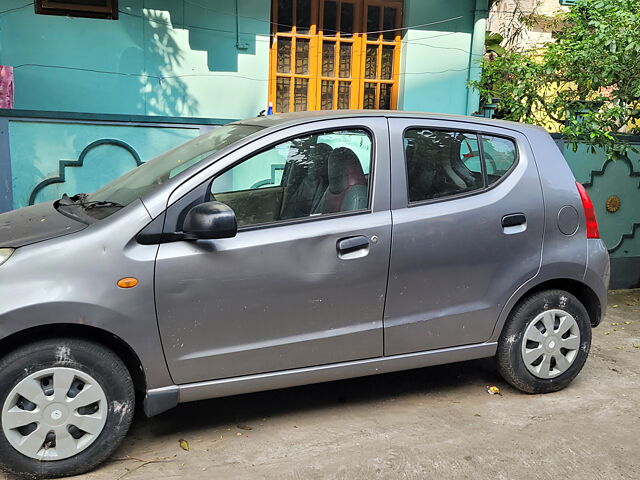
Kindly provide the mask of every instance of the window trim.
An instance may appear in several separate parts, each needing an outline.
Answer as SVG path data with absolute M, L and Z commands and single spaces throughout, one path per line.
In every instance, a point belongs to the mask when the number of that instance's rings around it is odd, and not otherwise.
M 375 173 L 377 162 L 376 135 L 370 127 L 363 125 L 351 125 L 347 126 L 332 128 L 320 128 L 309 130 L 302 135 L 309 136 L 320 134 L 324 132 L 332 132 L 346 130 L 363 130 L 370 136 L 371 144 L 371 154 L 368 189 L 369 187 L 368 203 L 367 207 L 363 209 L 315 215 L 290 219 L 279 220 L 251 225 L 247 225 L 238 227 L 238 232 L 257 230 L 273 227 L 285 226 L 319 220 L 345 217 L 372 213 L 375 179 Z M 207 197 L 206 201 L 210 201 L 212 193 L 211 188 L 214 180 L 243 162 L 253 157 L 271 149 L 278 145 L 301 137 L 301 134 L 292 134 L 279 139 L 273 143 L 260 149 L 254 151 L 218 172 L 211 178 L 205 182 L 207 185 Z
M 502 183 L 515 169 L 520 164 L 520 144 L 517 139 L 506 134 L 495 133 L 480 129 L 448 127 L 432 127 L 425 125 L 414 125 L 405 127 L 402 134 L 404 166 L 405 168 L 405 191 L 408 208 L 432 204 L 474 196 L 492 190 Z M 453 131 L 461 133 L 474 134 L 478 139 L 479 151 L 481 155 L 481 166 L 483 174 L 483 188 L 446 196 L 412 202 L 410 198 L 408 171 L 407 164 L 406 149 L 404 145 L 404 140 L 408 131 L 417 129 L 420 130 L 431 130 L 449 132 Z M 516 157 L 512 165 L 499 180 L 488 186 L 488 176 L 486 172 L 486 168 L 484 154 L 484 149 L 482 144 L 483 134 L 492 137 L 502 138 L 511 141 L 515 146 Z
M 118 20 L 118 0 L 106 0 L 108 5 L 104 7 L 91 5 L 73 4 L 60 0 L 35 0 L 34 5 L 35 13 L 45 15 L 69 16 L 74 17 Z

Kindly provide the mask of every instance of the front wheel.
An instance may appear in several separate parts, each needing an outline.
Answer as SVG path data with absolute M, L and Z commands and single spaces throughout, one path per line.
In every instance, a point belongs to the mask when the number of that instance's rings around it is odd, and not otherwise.
M 587 358 L 591 343 L 591 324 L 587 311 L 579 300 L 569 293 L 561 290 L 546 290 L 534 294 L 519 303 L 509 317 L 500 337 L 497 355 L 498 370 L 505 380 L 515 387 L 527 393 L 545 393 L 557 391 L 566 387 L 580 372 Z
M 61 338 L 36 342 L 17 349 L 0 360 L 0 397 L 2 434 L 0 438 L 0 467 L 16 475 L 44 478 L 76 475 L 89 471 L 109 457 L 123 440 L 131 424 L 135 404 L 133 383 L 126 367 L 119 357 L 109 350 L 97 344 L 82 340 Z

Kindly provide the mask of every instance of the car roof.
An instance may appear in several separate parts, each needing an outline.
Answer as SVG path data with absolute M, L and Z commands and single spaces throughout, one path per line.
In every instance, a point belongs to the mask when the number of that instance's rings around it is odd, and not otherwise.
M 481 125 L 490 125 L 519 131 L 533 129 L 540 130 L 542 127 L 510 121 L 490 119 L 483 117 L 435 113 L 402 111 L 384 110 L 326 110 L 322 111 L 309 111 L 279 114 L 257 117 L 239 121 L 234 123 L 266 128 L 288 126 L 307 123 L 311 121 L 367 117 L 396 118 L 415 118 L 427 120 L 441 120 L 474 123 Z

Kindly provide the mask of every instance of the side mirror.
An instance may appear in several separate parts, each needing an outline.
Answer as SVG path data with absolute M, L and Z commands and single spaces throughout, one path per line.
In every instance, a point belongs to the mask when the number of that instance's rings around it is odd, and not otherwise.
M 230 207 L 223 203 L 215 201 L 211 201 L 194 206 L 187 214 L 183 223 L 183 232 L 186 239 L 211 239 L 230 238 L 235 236 L 237 232 L 237 225 L 235 213 Z

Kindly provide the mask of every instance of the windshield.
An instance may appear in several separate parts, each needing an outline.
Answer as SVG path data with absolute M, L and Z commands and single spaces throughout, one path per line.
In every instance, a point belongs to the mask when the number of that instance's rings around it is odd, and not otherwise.
M 214 129 L 210 132 L 185 143 L 139 166 L 93 193 L 89 195 L 83 195 L 73 204 L 79 206 L 88 205 L 93 206 L 85 213 L 102 218 L 131 203 L 156 187 L 166 182 L 188 168 L 228 146 L 264 128 L 239 124 L 229 124 Z M 69 203 L 59 202 L 62 206 L 71 207 Z M 99 211 L 99 215 L 92 215 Z

